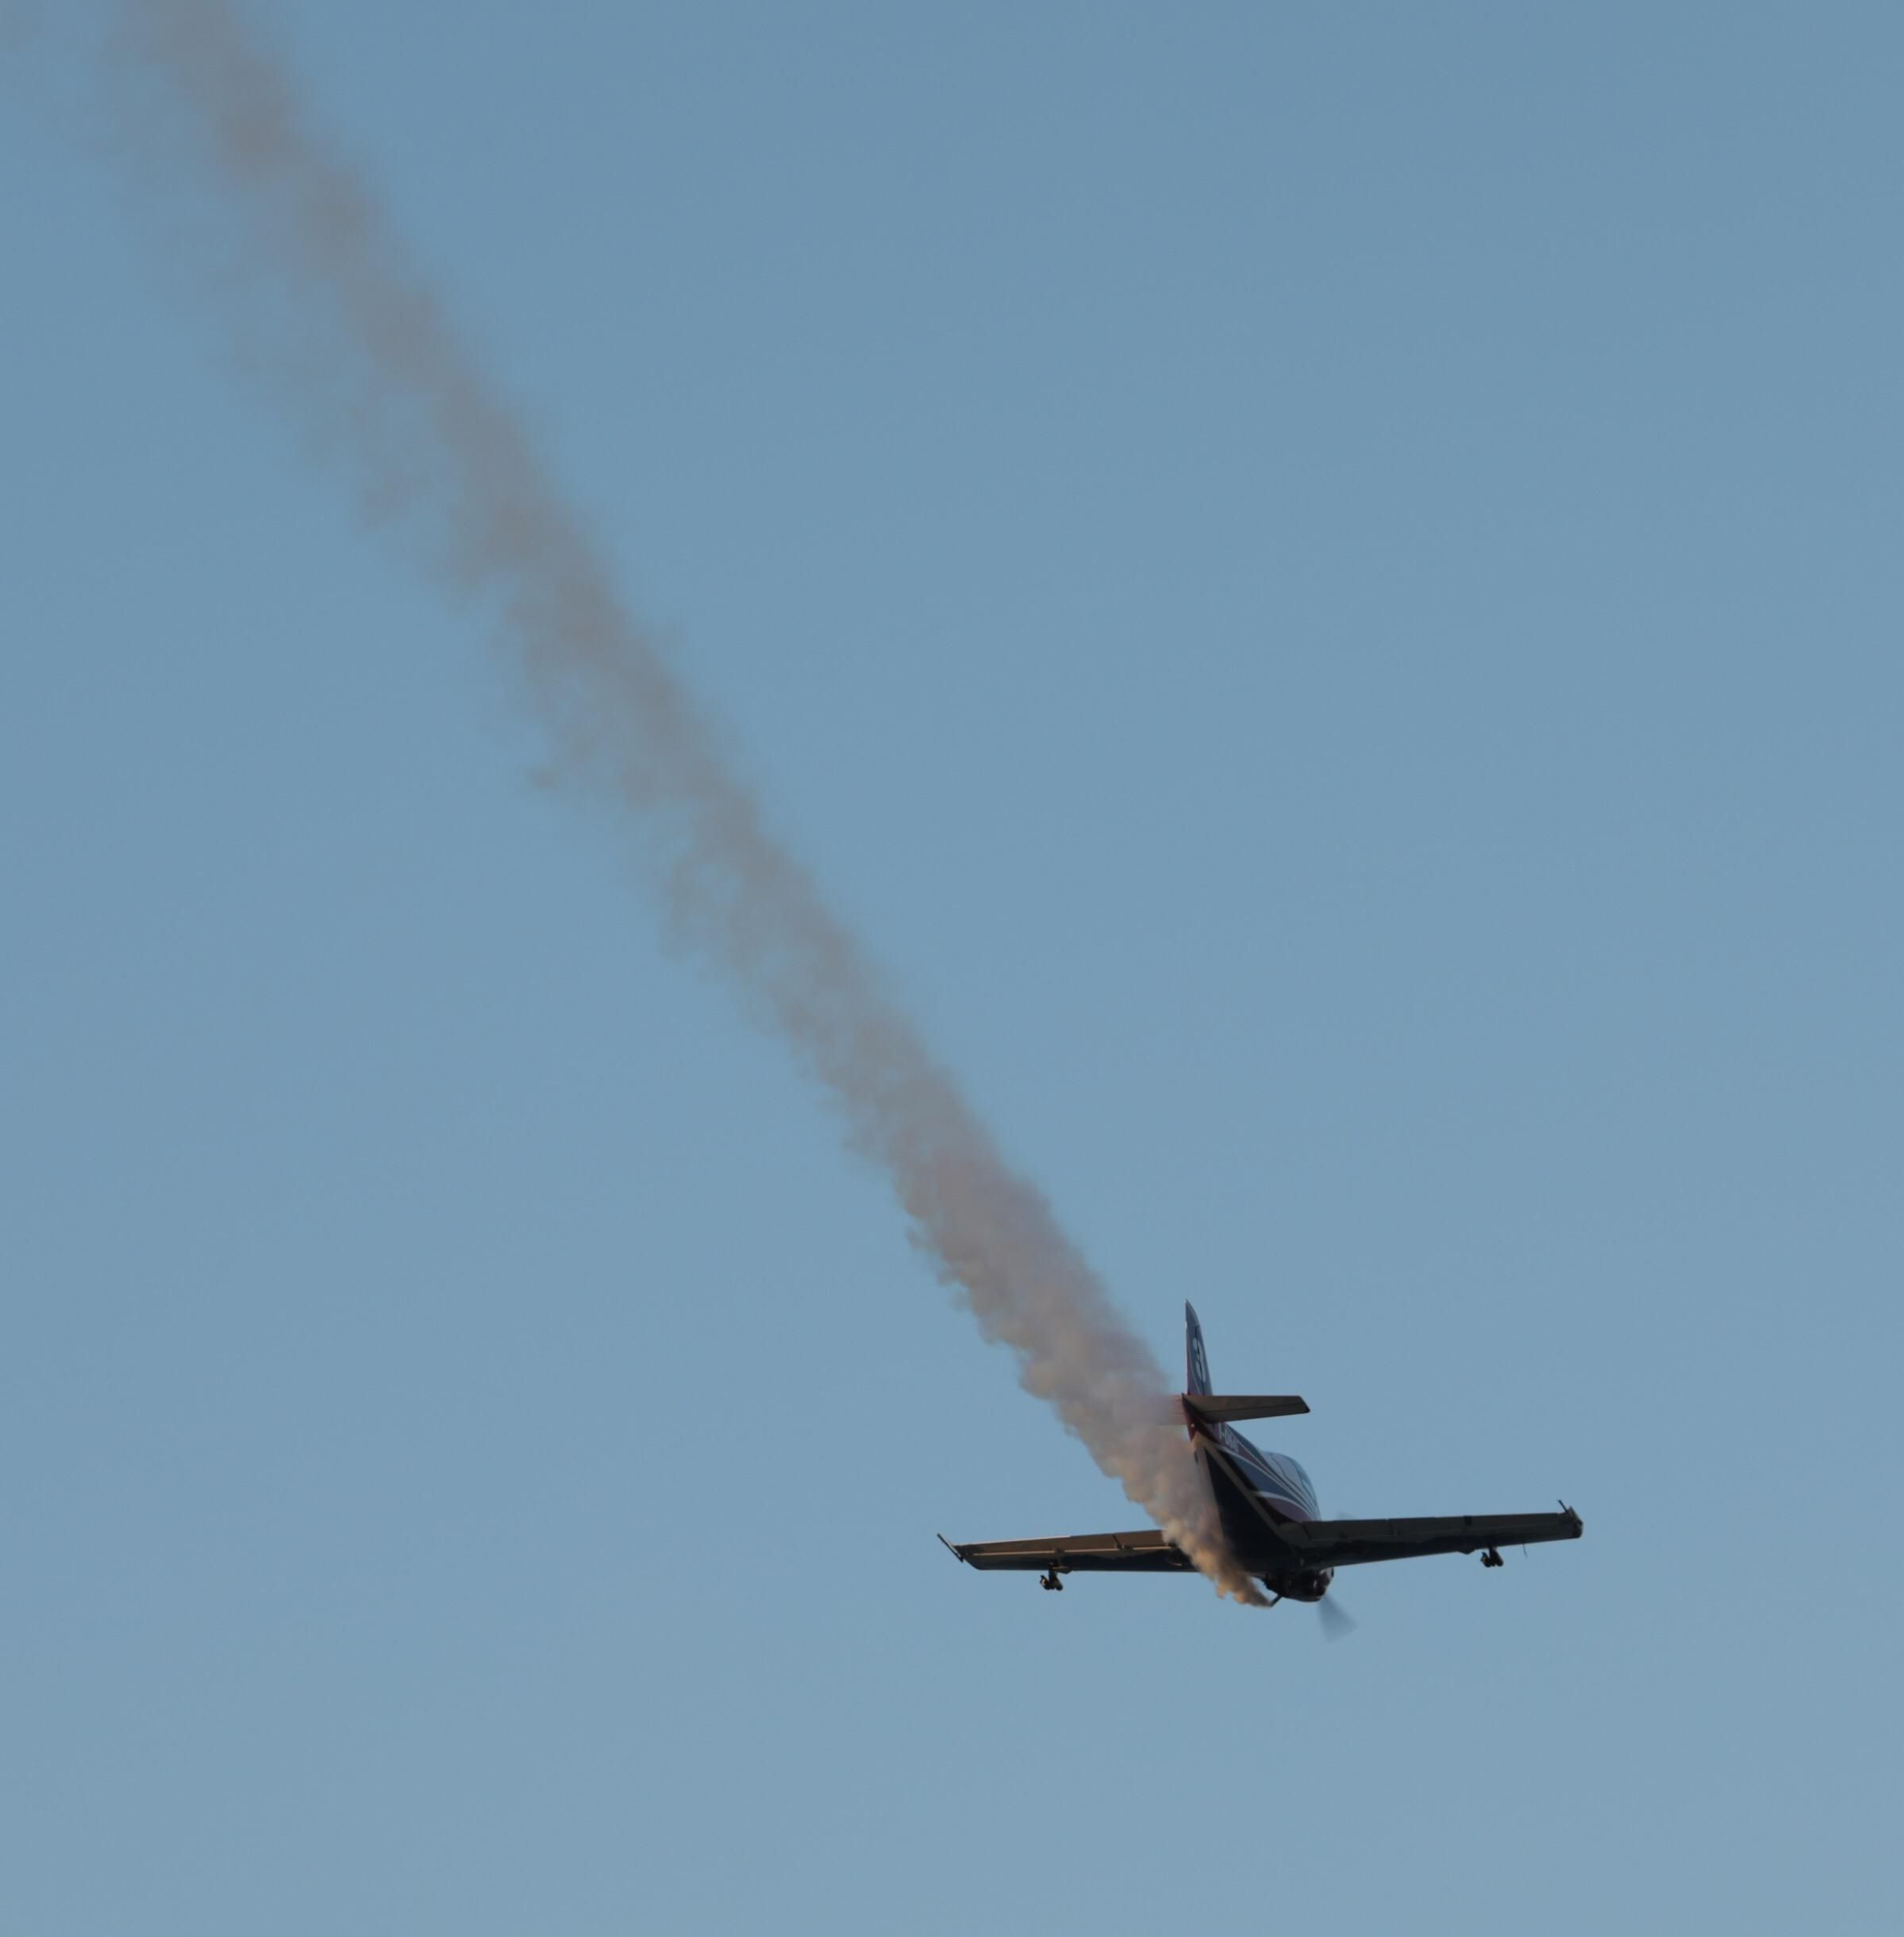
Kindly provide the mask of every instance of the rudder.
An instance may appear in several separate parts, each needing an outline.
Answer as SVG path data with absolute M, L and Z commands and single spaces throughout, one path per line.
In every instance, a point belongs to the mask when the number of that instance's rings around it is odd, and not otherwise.
M 1211 1394 L 1213 1390 L 1201 1326 L 1193 1307 L 1186 1300 L 1185 1310 L 1186 1353 L 1186 1393 L 1193 1396 Z

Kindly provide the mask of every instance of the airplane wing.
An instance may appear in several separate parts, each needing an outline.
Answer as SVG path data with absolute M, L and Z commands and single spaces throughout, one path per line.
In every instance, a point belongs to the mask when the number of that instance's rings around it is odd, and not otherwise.
M 1569 1507 L 1557 1513 L 1406 1519 L 1317 1521 L 1279 1524 L 1277 1535 L 1308 1564 L 1320 1568 L 1456 1553 L 1467 1553 L 1580 1537 L 1583 1526 L 1579 1515 Z
M 1157 1528 L 1137 1531 L 1063 1537 L 1053 1539 L 957 1544 L 941 1540 L 960 1560 L 980 1569 L 1012 1569 L 1047 1572 L 1105 1571 L 1125 1572 L 1194 1572 L 1194 1563 Z

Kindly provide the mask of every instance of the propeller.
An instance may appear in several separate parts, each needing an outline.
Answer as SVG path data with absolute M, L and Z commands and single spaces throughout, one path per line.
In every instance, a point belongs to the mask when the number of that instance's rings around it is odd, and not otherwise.
M 1332 1592 L 1316 1603 L 1317 1614 L 1325 1639 L 1332 1643 L 1344 1639 L 1355 1630 L 1357 1623 L 1354 1618 L 1334 1597 Z

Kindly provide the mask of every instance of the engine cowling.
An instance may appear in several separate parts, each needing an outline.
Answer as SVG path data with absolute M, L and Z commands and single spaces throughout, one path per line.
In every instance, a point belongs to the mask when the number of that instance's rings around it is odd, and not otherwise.
M 1281 1598 L 1311 1604 L 1320 1602 L 1327 1593 L 1333 1579 L 1333 1568 L 1287 1575 L 1263 1577 L 1265 1585 L 1274 1594 Z

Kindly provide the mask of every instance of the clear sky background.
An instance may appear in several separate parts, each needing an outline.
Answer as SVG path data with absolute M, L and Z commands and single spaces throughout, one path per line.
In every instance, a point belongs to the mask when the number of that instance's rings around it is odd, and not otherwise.
M 1900 1109 L 1904 26 L 1894 7 L 626 7 L 603 0 L 260 0 L 322 120 L 368 169 L 790 840 L 1170 1366 L 1193 1297 L 1221 1387 L 1304 1392 L 1315 1413 L 1258 1433 L 1305 1461 L 1334 1514 L 1581 1509 L 1580 1545 L 1344 1572 L 1356 1634 L 1327 1646 L 1310 1610 L 1240 1611 L 1197 1582 L 974 1576 L 934 1542 L 1134 1525 L 1133 1511 L 924 1270 L 882 1183 L 843 1153 L 832 1114 L 721 989 L 664 952 L 608 825 L 543 794 L 478 615 L 449 613 L 234 373 L 214 306 L 180 283 L 103 139 L 82 7 L 17 9 L 0 116 L 0 1925 L 24 1937 L 540 1931 L 1888 1930 L 1897 1927 Z

